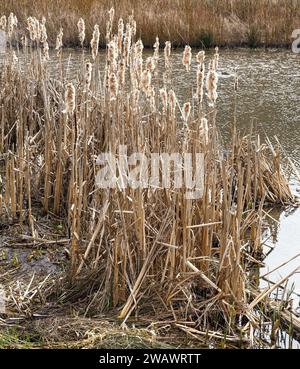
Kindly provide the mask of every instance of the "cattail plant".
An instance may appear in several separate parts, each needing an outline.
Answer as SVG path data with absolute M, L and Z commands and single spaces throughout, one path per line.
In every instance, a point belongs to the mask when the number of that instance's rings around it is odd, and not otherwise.
M 113 24 L 115 12 L 114 8 L 113 7 L 108 11 L 109 19 L 106 26 L 106 38 L 107 42 L 109 42 L 111 38 Z
M 191 104 L 190 102 L 186 102 L 183 107 L 182 112 L 184 122 L 187 123 L 189 119 L 191 112 Z
M 77 25 L 78 29 L 78 35 L 81 46 L 83 47 L 84 42 L 85 38 L 85 23 L 83 19 L 84 18 L 80 18 L 78 21 Z
M 46 43 L 48 38 L 47 33 L 46 25 L 46 21 L 44 18 L 40 24 L 40 41 L 42 44 Z
M 133 37 L 136 35 L 137 27 L 136 20 L 135 22 L 134 16 L 132 13 L 129 17 L 129 24 L 131 29 L 131 33 Z
M 6 31 L 7 23 L 7 19 L 5 15 L 3 15 L 2 17 L 1 15 L 0 22 L 0 29 L 4 31 Z
M 63 28 L 60 28 L 60 30 L 57 36 L 56 41 L 56 45 L 55 50 L 57 50 L 58 54 L 59 54 L 63 46 Z
M 122 59 L 119 64 L 118 71 L 118 78 L 120 86 L 122 86 L 123 87 L 125 83 L 126 71 L 126 64 L 124 60 Z
M 171 48 L 171 43 L 170 41 L 166 41 L 165 44 L 164 52 L 165 62 L 165 66 L 168 70 L 170 68 L 170 64 Z
M 156 112 L 156 103 L 155 98 L 156 94 L 154 86 L 149 86 L 147 94 L 149 99 L 149 101 L 150 109 L 152 113 Z
M 182 63 L 185 67 L 187 71 L 191 71 L 190 70 L 191 65 L 192 57 L 191 47 L 187 45 L 184 50 L 183 54 Z
M 111 73 L 109 77 L 109 93 L 111 101 L 116 100 L 118 93 L 118 80 L 116 75 L 114 74 L 116 73 Z
M 65 97 L 65 108 L 64 113 L 71 115 L 74 113 L 75 109 L 75 101 L 76 93 L 74 85 L 72 83 L 68 83 L 66 86 Z
M 42 48 L 43 53 L 43 57 L 45 61 L 49 60 L 50 59 L 49 54 L 49 45 L 47 41 L 44 41 L 43 44 L 43 50 Z
M 122 55 L 123 40 L 124 34 L 124 22 L 122 18 L 120 18 L 118 22 L 118 51 L 119 55 Z
M 159 90 L 162 103 L 163 110 L 163 114 L 166 114 L 168 107 L 168 94 L 166 90 L 166 88 L 165 90 L 164 88 Z
M 207 75 L 206 82 L 207 95 L 211 105 L 214 105 L 217 99 L 218 95 L 217 91 L 218 77 L 216 70 L 214 69 L 215 65 L 215 63 L 210 63 L 209 70 Z
M 201 104 L 203 101 L 204 89 L 205 71 L 205 67 L 204 63 L 202 63 L 198 65 L 196 75 L 196 90 L 195 97 Z
M 152 75 L 151 74 L 148 70 L 144 70 L 141 75 L 140 87 L 143 92 L 144 92 L 148 97 L 151 86 Z
M 126 26 L 126 30 L 124 40 L 124 58 L 126 61 L 127 66 L 129 66 L 130 58 L 130 51 L 132 39 L 132 31 L 131 27 L 129 23 L 127 23 Z
M 204 63 L 205 57 L 205 52 L 203 51 L 199 51 L 197 54 L 196 59 L 198 64 L 200 64 L 200 65 Z
M 12 52 L 11 63 L 12 67 L 15 67 L 13 68 L 17 67 L 18 61 L 19 61 L 15 51 Z
M 177 101 L 175 93 L 171 88 L 168 93 L 168 100 L 169 104 L 170 116 L 174 119 L 176 115 L 176 105 Z
M 85 65 L 85 70 L 84 87 L 85 85 L 84 90 L 85 92 L 89 91 L 91 83 L 92 75 L 92 64 L 89 62 L 88 61 Z
M 146 60 L 146 69 L 152 73 L 153 73 L 157 65 L 157 59 L 154 57 L 148 57 Z
M 29 32 L 29 34 L 31 41 L 35 41 L 37 36 L 36 35 L 35 22 L 33 17 L 28 17 L 27 20 L 27 28 Z
M 9 38 L 11 38 L 13 34 L 13 33 L 16 28 L 18 24 L 18 20 L 16 16 L 12 13 L 11 12 L 7 20 L 7 33 Z
M 100 35 L 99 26 L 96 24 L 94 27 L 93 36 L 91 41 L 91 45 L 92 55 L 93 60 L 96 60 L 98 54 L 99 44 Z
M 200 126 L 199 128 L 200 136 L 203 142 L 206 146 L 208 143 L 208 133 L 209 135 L 208 120 L 205 118 L 201 118 Z
M 219 63 L 219 48 L 217 47 L 215 47 L 215 52 L 213 62 L 214 66 L 214 70 L 217 71 Z
M 118 50 L 117 41 L 118 40 L 114 39 L 110 41 L 107 46 L 107 61 L 111 70 L 115 72 L 117 68 L 117 66 Z
M 153 46 L 154 50 L 153 58 L 154 57 L 157 61 L 159 58 L 159 50 L 160 44 L 159 39 L 160 38 L 156 37 L 156 40 Z

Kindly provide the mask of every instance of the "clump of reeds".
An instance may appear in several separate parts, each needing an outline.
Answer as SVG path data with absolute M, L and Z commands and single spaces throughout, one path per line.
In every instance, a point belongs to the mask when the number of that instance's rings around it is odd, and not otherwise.
M 250 137 L 241 137 L 234 131 L 232 135 L 232 146 L 226 155 L 219 141 L 214 114 L 206 115 L 204 107 L 187 102 L 182 106 L 176 98 L 176 82 L 159 84 L 154 77 L 156 73 L 171 74 L 171 42 L 166 42 L 164 51 L 165 63 L 161 68 L 158 63 L 159 39 L 155 42 L 153 56 L 145 60 L 142 40 L 136 40 L 136 23 L 131 15 L 127 23 L 119 19 L 117 33 L 113 31 L 114 13 L 110 11 L 105 63 L 99 79 L 99 65 L 94 66 L 83 58 L 77 78 L 71 81 L 65 74 L 62 64 L 54 84 L 47 63 L 40 64 L 39 56 L 32 50 L 27 56 L 32 59 L 30 73 L 26 73 L 29 62 L 24 66 L 25 74 L 19 66 L 20 60 L 13 66 L 7 61 L 0 72 L 0 84 L 5 87 L 5 93 L 0 94 L 2 113 L 0 128 L 1 175 L 3 179 L 0 197 L 0 215 L 24 222 L 27 210 L 33 239 L 40 239 L 32 212 L 32 200 L 42 205 L 45 212 L 63 215 L 66 220 L 70 242 L 70 271 L 67 276 L 70 283 L 60 300 L 86 301 L 86 313 L 116 307 L 120 308 L 120 319 L 126 321 L 135 310 L 146 311 L 158 320 L 182 322 L 181 327 L 194 335 L 196 330 L 219 329 L 226 324 L 225 333 L 237 338 L 235 326 L 229 323 L 242 317 L 251 323 L 251 311 L 247 310 L 248 298 L 246 292 L 247 275 L 245 271 L 247 257 L 258 254 L 261 244 L 262 216 L 265 203 L 291 203 L 293 199 L 282 167 L 277 149 Z M 118 149 L 125 145 L 129 153 L 151 154 L 204 153 L 204 163 L 191 162 L 193 171 L 202 164 L 205 175 L 201 197 L 186 196 L 192 189 L 177 185 L 173 177 L 163 189 L 159 173 L 153 178 L 154 186 L 143 187 L 145 178 L 133 178 L 120 167 L 123 159 L 125 169 L 135 163 L 126 161 Z M 207 99 L 212 113 L 217 102 L 217 72 L 219 54 L 217 49 L 206 74 Z M 98 188 L 96 179 L 103 164 L 97 155 L 107 152 L 118 157 L 116 168 L 110 161 L 104 180 L 117 180 L 110 188 Z M 197 84 L 197 97 L 204 106 L 205 54 L 201 52 L 196 57 L 198 69 L 194 79 Z M 46 51 L 46 28 L 37 38 L 41 24 L 29 18 L 28 27 L 33 40 L 42 39 L 41 47 Z M 91 57 L 97 59 L 100 33 L 99 26 L 95 25 L 91 43 Z M 187 47 L 184 52 L 183 63 L 186 70 L 191 70 L 191 48 Z M 61 53 L 63 33 L 62 28 L 57 38 L 57 50 Z M 125 183 L 135 183 L 132 187 Z

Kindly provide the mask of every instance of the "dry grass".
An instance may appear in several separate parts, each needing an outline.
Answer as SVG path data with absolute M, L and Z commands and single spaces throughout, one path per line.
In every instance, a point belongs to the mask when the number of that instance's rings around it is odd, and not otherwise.
M 27 0 L 1 1 L 0 8 L 0 13 L 8 16 L 11 11 L 15 13 L 23 25 L 28 16 L 35 16 L 39 18 L 46 16 L 48 20 L 48 32 L 52 45 L 54 45 L 58 29 L 63 26 L 65 35 L 64 42 L 66 46 L 81 46 L 76 34 L 78 18 L 83 17 L 86 22 L 88 39 L 91 38 L 94 23 L 99 23 L 101 35 L 101 45 L 105 45 L 105 29 L 107 18 L 107 12 L 113 4 L 116 9 L 116 16 L 126 19 L 133 9 L 138 27 L 138 36 L 141 36 L 145 45 L 151 47 L 157 34 L 162 41 L 172 40 L 175 45 L 183 46 L 187 44 L 200 47 L 209 47 L 213 45 L 240 45 L 257 46 L 262 45 L 287 46 L 291 44 L 291 32 L 299 26 L 300 11 L 299 0 L 292 1 L 246 0 L 155 0 L 150 2 L 143 0 L 123 0 L 119 1 L 103 0 L 42 0 L 37 3 Z
M 69 271 L 59 299 L 60 303 L 72 302 L 84 307 L 85 314 L 93 314 L 114 309 L 124 323 L 135 316 L 145 316 L 172 324 L 194 337 L 213 337 L 223 341 L 224 334 L 230 342 L 249 342 L 249 328 L 257 323 L 249 303 L 247 266 L 261 254 L 263 208 L 268 204 L 290 205 L 294 200 L 282 167 L 279 147 L 273 147 L 269 142 L 261 144 L 259 136 L 240 137 L 233 126 L 231 145 L 226 152 L 220 144 L 215 119 L 216 114 L 218 50 L 209 62 L 207 92 L 203 101 L 199 97 L 204 95 L 202 78 L 193 77 L 200 83 L 197 98 L 193 98 L 192 89 L 190 101 L 181 106 L 176 97 L 177 86 L 176 77 L 172 72 L 172 59 L 167 46 L 164 63 L 158 63 L 157 54 L 145 63 L 141 41 L 134 36 L 134 21 L 130 20 L 123 44 L 110 31 L 104 69 L 100 68 L 98 50 L 95 46 L 93 52 L 92 74 L 85 62 L 92 57 L 82 53 L 82 63 L 75 79 L 71 78 L 63 66 L 60 46 L 58 50 L 59 61 L 54 73 L 50 68 L 38 40 L 32 40 L 17 55 L 13 49 L 8 50 L 0 75 L 1 91 L 0 95 L 1 117 L 0 129 L 1 173 L 0 215 L 2 221 L 12 220 L 28 224 L 33 242 L 39 242 L 43 237 L 36 225 L 32 203 L 39 204 L 47 214 L 56 214 L 64 217 L 68 228 L 70 260 Z M 193 200 L 186 197 L 186 188 L 138 188 L 122 187 L 122 183 L 111 189 L 99 189 L 94 181 L 99 170 L 95 159 L 100 153 L 109 152 L 118 156 L 119 145 L 127 145 L 128 153 L 139 152 L 150 157 L 151 153 L 204 153 L 204 197 Z M 189 73 L 189 57 L 184 56 L 183 73 Z M 247 329 L 242 330 L 241 319 L 248 321 Z M 29 301 L 35 291 L 27 288 Z M 160 74 L 164 74 L 163 85 L 158 84 Z M 200 62 L 198 73 L 205 70 Z

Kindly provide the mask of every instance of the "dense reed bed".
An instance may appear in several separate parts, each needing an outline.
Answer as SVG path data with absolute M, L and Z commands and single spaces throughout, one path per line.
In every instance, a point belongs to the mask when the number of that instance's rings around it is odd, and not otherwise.
M 214 45 L 223 45 L 232 46 L 236 45 L 261 46 L 290 46 L 292 31 L 298 28 L 300 15 L 299 0 L 290 1 L 250 0 L 160 0 L 149 1 L 141 0 L 123 0 L 119 1 L 103 0 L 42 0 L 37 3 L 27 0 L 11 0 L 0 2 L 0 14 L 8 15 L 12 12 L 16 13 L 22 29 L 29 15 L 39 18 L 45 16 L 48 22 L 47 26 L 50 43 L 53 47 L 55 42 L 57 30 L 63 26 L 65 35 L 64 42 L 65 46 L 80 46 L 80 42 L 76 36 L 75 30 L 79 16 L 85 20 L 89 40 L 93 31 L 93 25 L 98 22 L 100 30 L 100 42 L 103 47 L 105 43 L 107 12 L 114 4 L 117 17 L 127 18 L 133 9 L 138 28 L 138 36 L 142 38 L 145 46 L 152 47 L 153 41 L 157 35 L 163 41 L 172 40 L 175 45 L 183 46 L 187 44 L 199 47 L 210 47 Z
M 63 65 L 61 56 L 63 29 L 57 33 L 56 48 L 61 60 L 55 73 L 48 67 L 47 22 L 28 18 L 27 41 L 19 52 L 9 48 L 0 74 L 1 96 L 0 150 L 1 176 L 0 213 L 2 221 L 10 219 L 30 225 L 32 241 L 44 239 L 35 226 L 34 208 L 41 206 L 46 214 L 64 217 L 71 259 L 58 301 L 78 304 L 88 315 L 112 310 L 124 323 L 133 316 L 170 323 L 203 342 L 210 337 L 217 341 L 225 338 L 230 342 L 251 342 L 256 338 L 250 333 L 259 321 L 253 310 L 267 294 L 257 296 L 253 302 L 249 289 L 248 269 L 261 255 L 264 208 L 267 204 L 291 204 L 293 199 L 281 162 L 280 150 L 269 143 L 261 143 L 259 137 L 240 137 L 233 126 L 231 146 L 226 150 L 219 142 L 216 117 L 219 53 L 217 48 L 208 62 L 203 51 L 195 55 L 188 45 L 183 52 L 182 73 L 190 73 L 191 60 L 195 57 L 198 65 L 189 101 L 182 105 L 177 99 L 176 75 L 172 72 L 172 50 L 170 41 L 161 47 L 156 38 L 153 55 L 145 59 L 143 55 L 143 45 L 133 17 L 118 20 L 112 8 L 107 16 L 106 34 L 107 44 L 104 69 L 99 67 L 99 32 L 96 24 L 91 39 L 86 40 L 85 23 L 79 19 L 77 36 L 80 43 L 90 42 L 91 52 L 82 52 L 82 64 L 75 79 L 71 79 Z M 195 199 L 187 197 L 187 188 L 175 185 L 175 168 L 171 171 L 174 176 L 168 186 L 126 186 L 127 174 L 121 171 L 121 161 L 125 160 L 118 147 L 126 145 L 128 153 L 142 153 L 149 157 L 154 153 L 203 153 L 203 196 Z M 100 162 L 95 159 L 106 151 L 118 158 L 116 173 L 118 179 L 114 188 L 99 188 L 96 183 Z M 16 23 L 15 16 L 11 18 L 12 29 Z M 196 163 L 192 162 L 193 172 L 197 170 Z

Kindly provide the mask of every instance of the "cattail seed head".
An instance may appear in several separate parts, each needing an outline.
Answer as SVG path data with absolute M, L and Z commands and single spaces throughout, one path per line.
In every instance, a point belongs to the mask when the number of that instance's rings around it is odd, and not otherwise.
M 164 52 L 165 62 L 165 67 L 168 68 L 170 67 L 170 63 L 171 49 L 171 43 L 170 41 L 166 41 L 165 44 Z
M 24 34 L 21 38 L 21 43 L 24 50 L 27 48 L 28 44 L 27 36 Z
M 168 106 L 168 96 L 167 91 L 163 88 L 164 89 L 160 89 L 160 96 L 162 101 L 163 113 L 164 114 L 166 114 Z
M 136 31 L 137 27 L 136 22 L 134 18 L 134 14 L 132 13 L 129 17 L 129 22 L 131 30 L 132 35 L 134 36 L 136 35 Z
M 144 93 L 148 95 L 151 84 L 151 80 L 152 78 L 151 74 L 148 70 L 144 70 L 141 75 L 141 78 L 140 87 Z
M 85 92 L 89 91 L 92 77 L 92 64 L 89 62 L 87 62 L 85 66 L 85 77 L 84 86 L 85 84 L 84 90 Z
M 136 42 L 135 46 L 136 48 L 136 52 L 138 56 L 142 56 L 144 47 L 143 43 L 141 39 L 140 39 Z
M 201 103 L 203 102 L 204 88 L 205 71 L 205 67 L 204 63 L 202 63 L 198 65 L 197 70 L 197 82 L 195 98 L 199 100 L 200 104 Z
M 109 10 L 109 20 L 111 24 L 112 24 L 114 20 L 115 10 L 113 7 Z
M 205 58 L 205 52 L 203 51 L 199 51 L 196 57 L 197 63 L 202 64 L 204 62 Z
M 149 86 L 147 96 L 148 94 L 149 99 L 150 107 L 151 112 L 155 112 L 156 110 L 155 95 L 156 95 L 155 92 L 155 88 L 153 86 Z
M 159 39 L 160 38 L 156 37 L 156 40 L 153 46 L 154 48 L 154 52 L 153 56 L 157 61 L 159 58 L 159 50 L 160 44 Z
M 28 17 L 30 18 L 27 18 L 27 28 L 29 32 L 29 36 L 31 40 L 31 41 L 35 41 L 36 37 L 35 30 L 35 23 L 33 18 L 32 17 Z
M 215 49 L 214 59 L 213 57 L 212 65 L 212 69 L 216 71 L 217 71 L 219 63 L 219 49 L 217 46 Z
M 154 58 L 156 57 L 148 57 L 146 61 L 146 69 L 152 73 L 155 69 L 157 64 L 157 59 Z
M 118 93 L 118 80 L 115 74 L 116 73 L 111 73 L 109 77 L 109 91 L 111 100 L 116 100 Z
M 47 40 L 48 39 L 46 26 L 44 22 L 42 21 L 43 22 L 39 25 L 40 31 L 40 39 L 41 43 L 45 43 Z
M 119 83 L 122 87 L 125 83 L 125 76 L 126 68 L 126 64 L 124 60 L 121 60 L 120 65 L 119 63 L 118 75 Z
M 44 41 L 43 44 L 43 54 L 44 60 L 48 60 L 50 59 L 49 54 L 49 46 L 47 41 Z
M 65 105 L 66 107 L 64 112 L 68 114 L 73 114 L 75 110 L 75 99 L 76 93 L 74 85 L 72 83 L 68 83 L 66 86 L 65 99 Z
M 169 90 L 168 96 L 169 100 L 169 108 L 171 117 L 174 118 L 176 114 L 176 101 L 177 101 L 175 93 L 173 90 Z
M 7 19 L 5 15 L 3 15 L 2 17 L 1 15 L 0 22 L 0 29 L 4 31 L 6 30 L 7 24 Z
M 117 40 L 113 40 L 108 43 L 107 48 L 107 61 L 108 61 L 111 68 L 111 69 L 115 71 L 117 66 L 117 59 L 118 55 Z
M 100 35 L 99 26 L 96 24 L 94 27 L 93 36 L 91 41 L 91 45 L 92 53 L 93 60 L 95 60 L 98 54 L 99 43 Z
M 184 104 L 182 112 L 184 121 L 187 122 L 189 119 L 191 112 L 191 106 L 190 102 L 188 102 Z
M 122 48 L 124 32 L 124 22 L 122 18 L 120 18 L 118 22 L 118 51 L 121 56 L 122 53 Z
M 15 67 L 18 63 L 18 58 L 15 51 L 13 51 L 12 54 L 12 62 L 11 62 L 13 67 Z
M 217 91 L 218 77 L 217 73 L 214 68 L 214 63 L 211 63 L 210 66 L 206 81 L 207 95 L 211 105 L 214 105 L 216 101 L 218 96 Z
M 57 36 L 56 42 L 56 46 L 55 50 L 59 51 L 58 52 L 58 54 L 63 46 L 63 28 L 60 28 L 60 30 Z
M 79 34 L 79 40 L 82 47 L 85 39 L 85 23 L 83 19 L 84 18 L 80 18 L 78 21 L 77 25 Z
M 39 20 L 35 18 L 35 25 L 36 39 L 39 41 L 41 37 L 41 33 L 40 24 Z
M 129 23 L 127 23 L 126 26 L 126 31 L 124 41 L 124 57 L 126 61 L 127 67 L 129 64 L 131 44 L 132 36 L 132 32 L 131 27 Z
M 191 47 L 187 45 L 184 50 L 183 56 L 182 63 L 186 68 L 187 71 L 190 71 L 191 62 L 192 60 L 192 56 Z
M 139 103 L 140 91 L 139 89 L 134 89 L 132 93 L 132 104 L 135 110 L 139 107 Z
M 200 123 L 199 132 L 203 142 L 206 144 L 208 143 L 208 132 L 209 134 L 208 126 L 208 122 L 206 118 L 202 118 Z
M 7 20 L 7 31 L 9 39 L 11 37 L 12 37 L 14 31 L 18 24 L 18 21 L 16 17 L 13 13 L 10 13 L 10 14 Z

